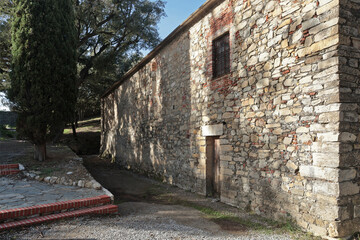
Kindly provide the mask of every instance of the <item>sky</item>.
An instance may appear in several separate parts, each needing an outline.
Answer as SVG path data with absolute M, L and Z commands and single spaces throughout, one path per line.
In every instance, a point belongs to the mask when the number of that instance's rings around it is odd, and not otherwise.
M 174 30 L 181 24 L 193 13 L 202 5 L 207 1 L 205 0 L 165 0 L 166 2 L 165 9 L 166 17 L 163 17 L 158 25 L 159 34 L 161 39 L 164 39 Z M 153 49 L 149 49 L 142 52 L 144 56 Z
M 3 104 L 6 102 L 7 102 L 7 100 L 5 96 L 5 94 L 6 93 L 0 92 L 0 111 L 10 111 L 9 107 Z
M 194 12 L 203 4 L 207 1 L 205 0 L 166 0 L 165 12 L 167 16 L 167 17 L 162 18 L 162 19 L 159 25 L 159 29 L 160 36 L 163 40 L 165 38 L 182 23 Z

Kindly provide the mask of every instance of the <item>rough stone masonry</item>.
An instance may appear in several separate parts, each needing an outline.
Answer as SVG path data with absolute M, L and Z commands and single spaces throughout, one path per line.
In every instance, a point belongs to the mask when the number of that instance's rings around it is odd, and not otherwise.
M 359 120 L 360 106 L 360 0 L 279 0 L 273 1 L 251 0 L 208 0 L 199 10 L 192 15 L 141 62 L 102 96 L 102 154 L 109 154 L 121 165 L 134 170 L 159 176 L 169 183 L 202 194 L 207 194 L 207 163 L 209 148 L 208 139 L 215 136 L 220 139 L 220 198 L 222 202 L 242 208 L 251 209 L 257 213 L 277 218 L 291 218 L 305 229 L 318 235 L 332 237 L 346 237 L 360 230 L 360 124 Z M 227 32 L 230 40 L 230 73 L 218 78 L 213 78 L 213 40 Z

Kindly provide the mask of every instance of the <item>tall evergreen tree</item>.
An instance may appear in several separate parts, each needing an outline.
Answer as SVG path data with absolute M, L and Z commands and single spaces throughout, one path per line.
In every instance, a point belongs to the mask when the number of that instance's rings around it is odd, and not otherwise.
M 15 0 L 15 13 L 12 25 L 12 57 L 11 88 L 8 95 L 19 112 L 18 129 L 21 133 L 28 137 L 35 147 L 34 158 L 43 161 L 46 157 L 46 136 L 49 129 L 63 124 L 72 119 L 77 94 L 76 71 L 76 47 L 77 41 L 72 0 Z

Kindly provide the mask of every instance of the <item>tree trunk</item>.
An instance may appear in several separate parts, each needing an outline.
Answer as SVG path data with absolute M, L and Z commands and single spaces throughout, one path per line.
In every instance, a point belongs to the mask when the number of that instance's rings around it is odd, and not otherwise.
M 41 161 L 41 162 L 46 160 L 46 143 L 42 143 L 44 144 L 34 144 L 34 159 L 40 161 Z
M 77 140 L 76 125 L 73 121 L 71 124 L 72 126 L 73 136 L 75 140 Z
M 60 124 L 56 127 L 51 128 L 50 131 L 50 136 L 52 136 L 52 143 L 55 144 L 59 143 L 61 137 L 62 137 L 65 127 L 65 123 L 61 123 L 63 124 Z
M 76 114 L 75 121 L 75 127 L 78 128 L 79 127 L 78 123 L 79 119 L 78 114 Z

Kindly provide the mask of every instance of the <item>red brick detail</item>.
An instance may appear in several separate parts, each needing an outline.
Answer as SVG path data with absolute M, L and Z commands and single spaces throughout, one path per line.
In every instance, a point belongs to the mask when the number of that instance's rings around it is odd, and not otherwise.
M 151 65 L 151 71 L 156 71 L 157 69 L 157 63 L 155 62 L 154 61 Z
M 3 169 L 19 169 L 19 164 L 9 164 L 5 165 L 0 165 L 0 170 Z
M 10 229 L 12 228 L 25 226 L 38 224 L 46 222 L 51 221 L 57 220 L 65 218 L 76 217 L 83 215 L 92 214 L 106 214 L 117 213 L 119 208 L 115 205 L 106 205 L 104 206 L 96 207 L 92 208 L 84 209 L 68 212 L 55 214 L 39 217 L 12 222 L 0 224 L 0 231 Z
M 282 75 L 286 75 L 286 74 L 290 73 L 290 69 L 286 69 L 288 70 L 283 70 L 282 73 Z
M 233 21 L 234 17 L 234 13 L 231 10 L 231 8 L 227 8 L 229 9 L 224 10 L 220 16 L 214 19 L 212 19 L 210 20 L 211 28 L 211 35 L 215 34 L 218 30 L 222 29 L 226 26 L 230 25 Z
M 13 169 L 11 170 L 0 170 L 0 176 L 9 175 L 11 175 L 16 174 L 20 172 L 20 170 L 17 170 Z
M 237 83 L 236 79 L 232 80 L 229 75 L 224 75 L 226 76 L 215 79 L 210 80 L 210 88 L 212 91 L 216 91 L 226 96 L 227 95 L 230 93 L 232 88 L 236 86 L 237 86 L 238 83 Z
M 19 208 L 4 210 L 0 211 L 0 220 L 13 219 L 30 216 L 38 214 L 50 213 L 69 209 L 87 207 L 103 204 L 111 203 L 111 198 L 105 194 L 100 196 L 83 199 L 72 200 L 47 204 L 33 206 L 29 207 Z

